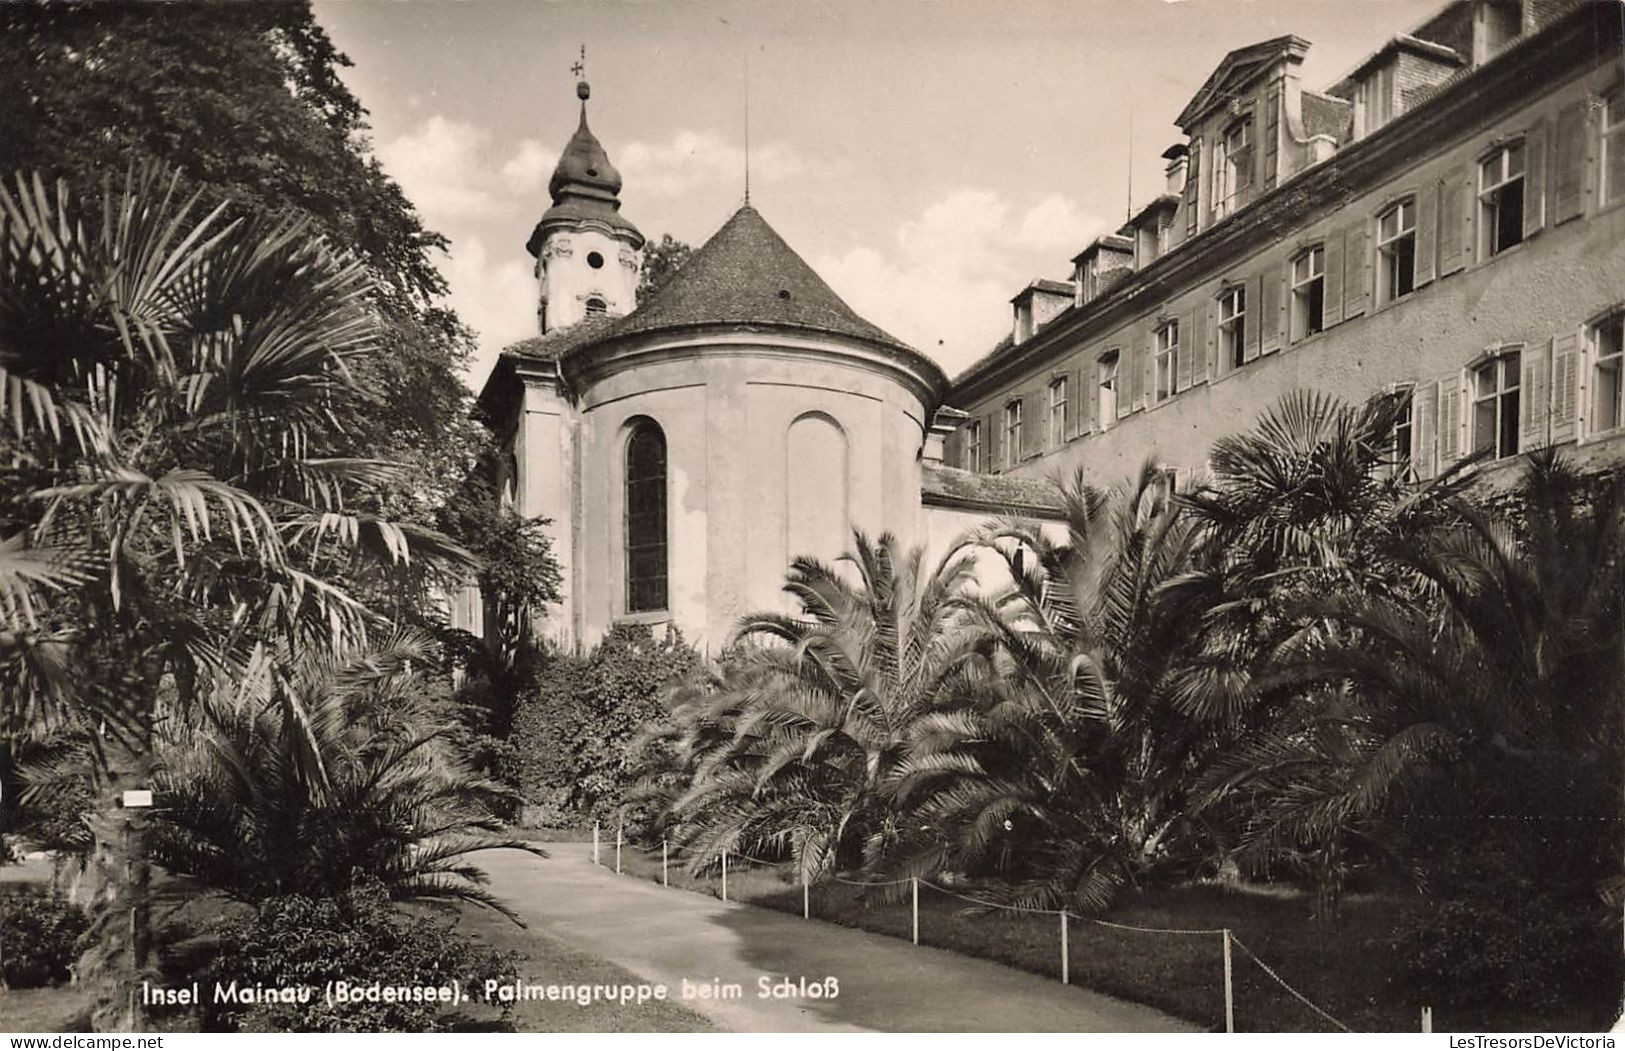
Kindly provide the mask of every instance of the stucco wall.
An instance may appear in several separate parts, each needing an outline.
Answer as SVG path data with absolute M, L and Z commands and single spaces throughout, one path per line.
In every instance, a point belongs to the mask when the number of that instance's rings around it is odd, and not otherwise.
M 1550 218 L 1525 243 L 1432 280 L 1393 305 L 1375 306 L 1376 268 L 1372 233 L 1378 213 L 1404 194 L 1428 197 L 1436 206 L 1429 248 L 1441 274 L 1448 198 L 1439 194 L 1453 182 L 1467 188 L 1479 157 L 1498 139 L 1521 134 L 1545 136 L 1549 156 L 1559 113 L 1583 105 L 1618 74 L 1600 69 L 1571 80 L 1493 125 L 1468 130 L 1434 154 L 1324 218 L 1259 248 L 1250 258 L 1170 298 L 1137 319 L 1053 358 L 968 408 L 979 418 L 994 418 L 1009 396 L 1039 390 L 1049 376 L 1068 372 L 1093 394 L 1095 362 L 1110 349 L 1122 352 L 1122 395 L 1145 384 L 1152 332 L 1163 318 L 1181 318 L 1186 349 L 1196 353 L 1192 384 L 1163 404 L 1136 410 L 1104 431 L 1096 420 L 1059 449 L 1044 449 L 1015 470 L 1044 474 L 1081 467 L 1089 481 L 1110 485 L 1131 473 L 1148 456 L 1193 472 L 1202 469 L 1213 440 L 1248 427 L 1282 392 L 1311 387 L 1357 401 L 1397 383 L 1423 383 L 1453 377 L 1493 344 L 1521 342 L 1541 349 L 1625 299 L 1625 207 L 1600 207 L 1595 189 L 1597 166 L 1594 129 L 1586 153 L 1583 215 L 1555 225 Z M 1342 314 L 1326 331 L 1293 344 L 1288 338 L 1287 269 L 1294 255 L 1317 242 L 1337 249 L 1342 265 L 1327 268 L 1327 282 L 1338 282 Z M 1266 307 L 1277 314 L 1278 339 L 1237 370 L 1220 361 L 1213 379 L 1202 375 L 1216 339 L 1215 297 L 1227 282 L 1246 286 L 1254 341 Z M 1547 217 L 1555 216 L 1551 167 L 1541 179 Z M 1585 447 L 1585 457 L 1609 454 L 1620 442 L 1613 438 Z M 1463 205 L 1476 198 L 1463 190 Z
M 854 524 L 874 534 L 890 529 L 908 543 L 918 543 L 919 456 L 924 433 L 922 400 L 902 383 L 857 356 L 841 361 L 839 345 L 759 333 L 700 339 L 656 338 L 633 361 L 589 381 L 579 394 L 581 484 L 573 581 L 580 637 L 589 644 L 620 618 L 678 625 L 689 640 L 714 650 L 725 643 L 741 613 L 788 607 L 780 590 L 790 558 L 790 486 L 807 487 L 832 478 L 828 464 L 811 469 L 790 459 L 791 425 L 813 413 L 839 427 L 846 442 L 844 498 Z M 624 442 L 628 422 L 645 415 L 662 426 L 667 437 L 669 612 L 626 615 L 623 524 Z M 845 548 L 797 552 L 833 561 Z
M 594 296 L 603 299 L 609 316 L 622 316 L 634 310 L 641 263 L 641 251 L 634 249 L 632 235 L 624 232 L 616 236 L 605 228 L 550 229 L 545 238 L 534 270 L 538 281 L 539 311 L 546 310 L 541 330 L 550 332 L 581 320 L 586 314 L 586 301 Z M 588 259 L 595 253 L 602 260 L 602 266 L 593 269 Z

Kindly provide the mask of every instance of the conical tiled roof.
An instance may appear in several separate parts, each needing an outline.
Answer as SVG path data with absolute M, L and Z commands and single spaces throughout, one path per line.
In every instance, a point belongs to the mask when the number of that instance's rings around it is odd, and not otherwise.
M 909 347 L 855 313 L 769 225 L 748 203 L 737 211 L 724 226 L 688 259 L 654 297 L 611 327 L 610 338 L 665 329 L 709 324 L 742 324 L 799 328 L 848 336 L 908 351 Z

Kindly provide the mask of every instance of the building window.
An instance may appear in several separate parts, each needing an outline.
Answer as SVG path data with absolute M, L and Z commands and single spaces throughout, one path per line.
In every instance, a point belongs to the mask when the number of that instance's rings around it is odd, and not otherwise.
M 1625 311 L 1614 314 L 1590 327 L 1588 331 L 1589 352 L 1592 360 L 1591 405 L 1587 431 L 1591 433 L 1601 433 L 1613 430 L 1625 423 L 1625 402 L 1621 402 L 1625 387 L 1622 381 L 1622 368 L 1625 364 Z
M 1396 389 L 1395 397 L 1400 399 L 1394 424 L 1391 454 L 1395 473 L 1401 478 L 1414 479 L 1413 462 L 1415 453 L 1414 444 L 1414 387 L 1407 384 Z
M 1060 448 L 1066 442 L 1066 421 L 1068 413 L 1068 393 L 1067 380 L 1065 376 L 1054 379 L 1049 385 L 1048 424 L 1049 448 L 1054 449 Z
M 643 419 L 634 425 L 626 447 L 625 478 L 625 519 L 627 611 L 633 613 L 665 610 L 667 605 L 667 447 L 663 431 L 653 420 Z
M 1010 468 L 1020 463 L 1022 453 L 1023 406 L 1020 399 L 1007 403 L 1004 411 L 1005 437 L 1005 465 Z
M 1489 257 L 1520 243 L 1523 238 L 1524 210 L 1524 147 L 1521 141 L 1497 150 L 1480 163 L 1480 227 L 1482 231 L 1482 257 Z
M 1215 145 L 1213 184 L 1214 218 L 1221 218 L 1233 211 L 1236 197 L 1244 190 L 1251 186 L 1253 173 L 1252 120 L 1248 117 L 1235 122 Z
M 1228 361 L 1233 369 L 1244 365 L 1246 336 L 1245 327 L 1245 289 L 1240 285 L 1224 292 L 1219 299 L 1219 330 L 1223 360 Z
M 1474 407 L 1472 440 L 1474 453 L 1487 452 L 1493 459 L 1514 455 L 1518 451 L 1519 415 L 1520 353 L 1514 351 L 1494 357 L 1472 371 Z
M 1169 399 L 1175 393 L 1180 349 L 1180 331 L 1178 319 L 1169 321 L 1156 331 L 1155 370 L 1155 402 L 1160 403 Z
M 1603 108 L 1602 141 L 1602 199 L 1605 204 L 1625 199 L 1625 96 L 1617 95 L 1608 100 Z
M 1392 302 L 1410 293 L 1415 288 L 1415 264 L 1416 242 L 1414 200 L 1408 199 L 1397 204 L 1381 215 L 1378 220 L 1379 296 L 1382 303 Z
M 963 465 L 965 469 L 974 472 L 983 471 L 982 438 L 980 421 L 972 421 L 966 425 L 965 434 Z
M 1320 332 L 1324 326 L 1324 247 L 1317 246 L 1302 253 L 1292 263 L 1291 337 L 1295 341 Z
M 1098 367 L 1098 412 L 1101 429 L 1107 429 L 1113 425 L 1118 414 L 1118 385 L 1119 355 L 1114 351 L 1101 356 Z
M 596 297 L 591 297 L 586 300 L 585 308 L 586 312 L 585 316 L 589 318 L 604 317 L 607 312 L 607 307 L 606 303 L 603 299 Z
M 1171 215 L 1167 215 L 1158 219 L 1155 234 L 1155 252 L 1157 259 L 1166 255 L 1170 248 L 1173 219 Z
M 1392 120 L 1394 115 L 1394 65 L 1386 64 L 1375 71 L 1361 84 L 1361 98 L 1365 134 L 1369 134 Z

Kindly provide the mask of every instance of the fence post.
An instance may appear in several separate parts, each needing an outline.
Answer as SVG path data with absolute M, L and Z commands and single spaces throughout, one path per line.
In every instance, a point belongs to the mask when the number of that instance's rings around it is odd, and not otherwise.
M 593 847 L 592 856 L 594 865 L 600 864 L 600 829 L 599 822 L 595 821 L 593 829 Z
M 615 860 L 615 870 L 618 875 L 622 872 L 622 860 L 623 824 L 618 824 L 617 829 Z
M 919 942 L 919 881 L 917 877 L 911 877 L 911 903 L 912 925 L 912 943 L 917 946 Z
M 1433 1031 L 1433 1025 L 1432 1010 L 1430 1006 L 1424 1006 L 1421 1010 L 1421 1032 L 1425 1034 L 1431 1034 Z
M 804 881 L 802 886 L 803 894 L 803 916 L 804 920 L 810 919 L 810 892 L 809 885 Z
M 1232 946 L 1230 929 L 1226 928 L 1222 931 L 1223 939 L 1223 969 L 1226 1033 L 1234 1033 Z
M 663 837 L 662 844 L 662 882 L 663 886 L 669 886 L 669 866 L 668 840 Z
M 1068 929 L 1068 916 L 1064 908 L 1060 913 L 1060 941 L 1061 963 L 1061 979 L 1064 984 L 1069 984 L 1069 952 Z
M 721 900 L 728 901 L 727 889 L 728 869 L 728 852 L 725 847 L 721 856 Z

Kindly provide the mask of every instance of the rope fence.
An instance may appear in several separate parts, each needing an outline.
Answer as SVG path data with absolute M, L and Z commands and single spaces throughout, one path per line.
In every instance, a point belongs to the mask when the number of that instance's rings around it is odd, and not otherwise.
M 1354 1031 L 1291 985 L 1227 928 L 1167 928 L 1138 926 L 1075 914 L 1066 909 L 1045 909 L 980 899 L 914 876 L 890 880 L 855 880 L 831 874 L 829 882 L 863 888 L 910 886 L 910 937 L 913 944 L 920 945 L 919 890 L 921 886 L 981 908 L 1058 917 L 1061 983 L 1070 984 L 1069 924 L 1074 921 L 1131 933 L 1174 936 L 1221 937 L 1226 1032 L 1235 1032 L 1233 950 L 1238 950 L 1294 999 L 1341 1032 L 1350 1033 Z M 765 859 L 725 849 L 719 853 L 721 900 L 728 901 L 728 879 L 730 860 L 766 867 L 786 865 L 787 859 Z M 668 841 L 661 839 L 661 883 L 670 887 L 669 867 L 672 856 Z M 803 918 L 811 920 L 810 897 L 811 882 L 802 874 L 798 882 L 802 891 Z M 615 848 L 615 872 L 622 873 L 621 857 L 625 826 L 617 825 Z M 593 833 L 593 864 L 600 864 L 600 827 L 595 821 Z M 1422 1032 L 1432 1032 L 1432 1007 L 1422 1008 Z

